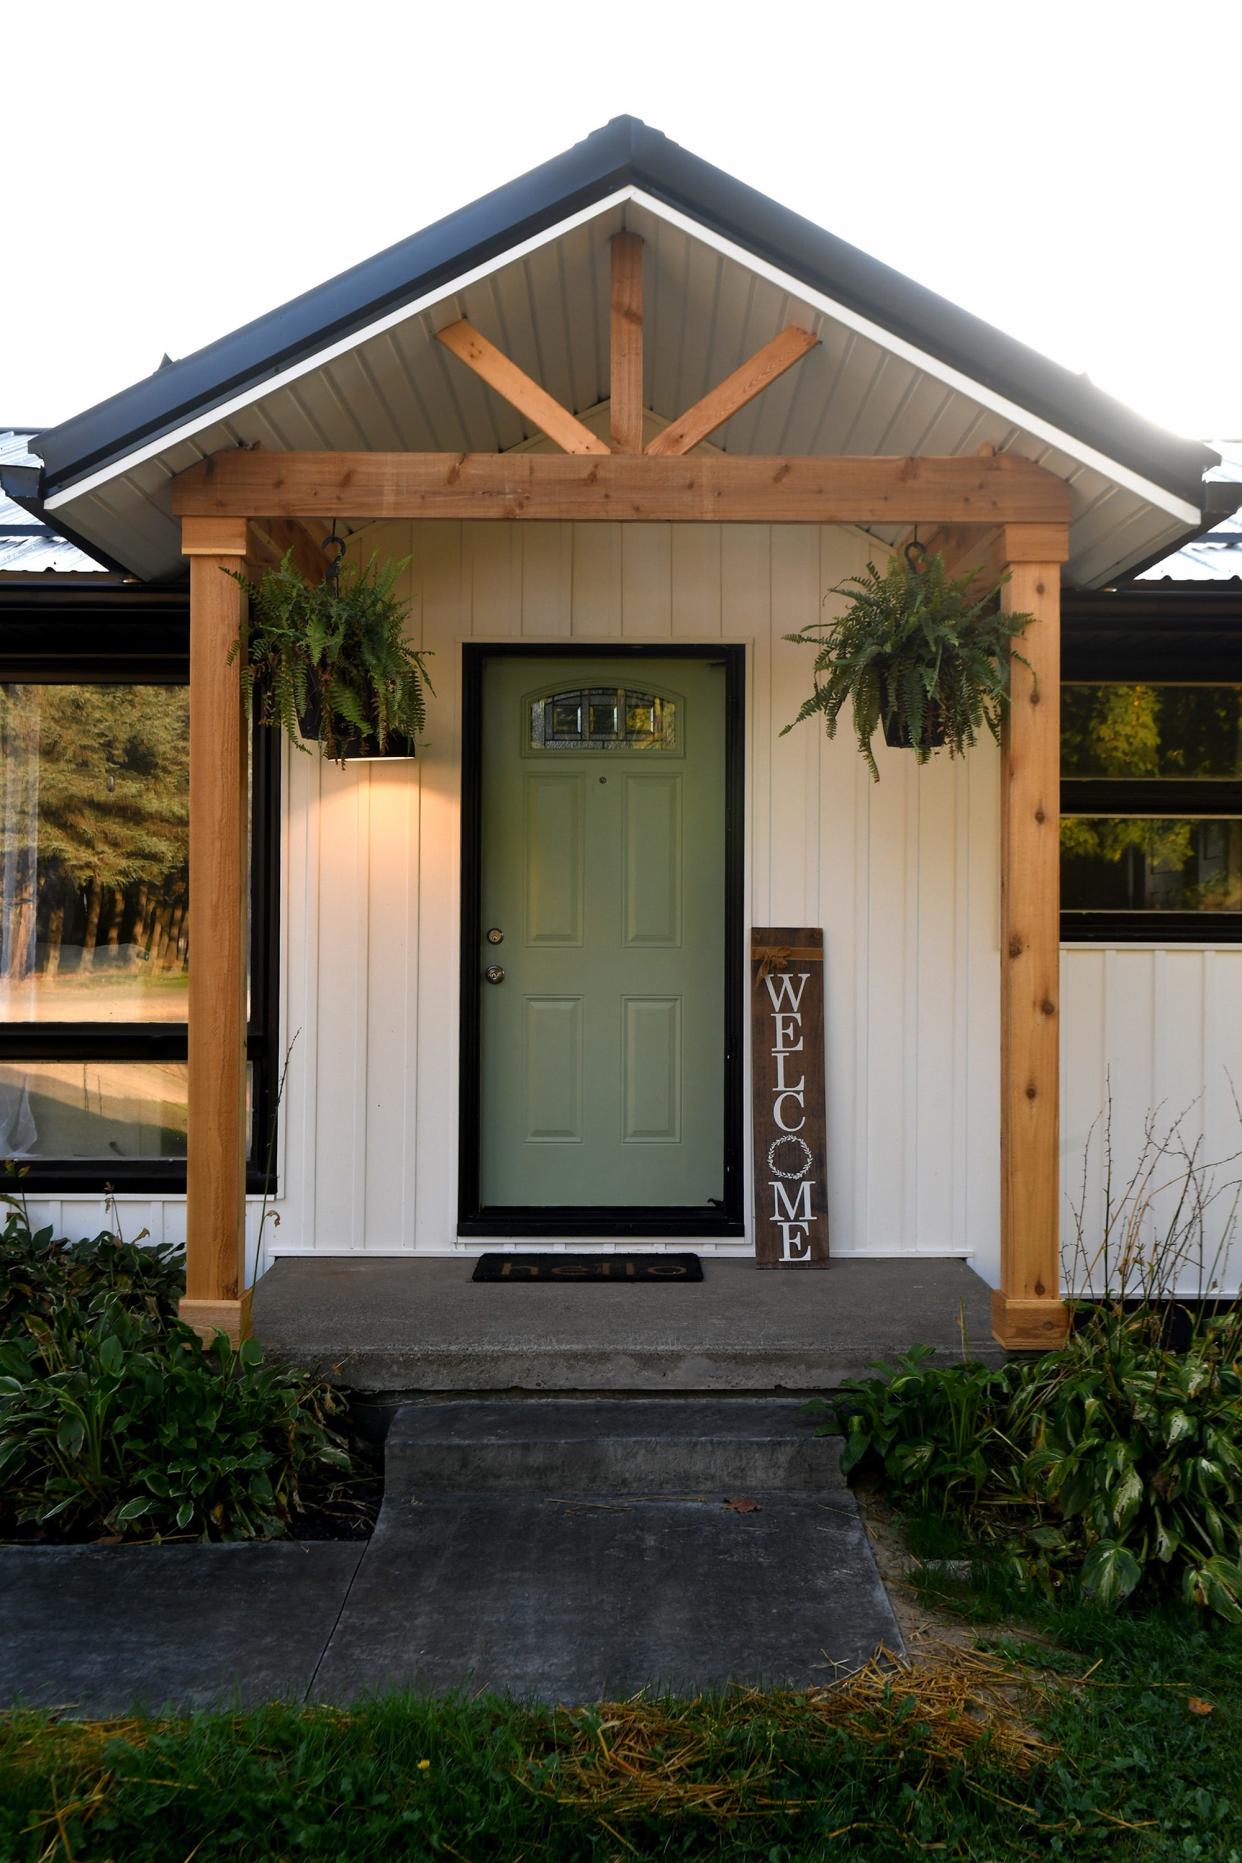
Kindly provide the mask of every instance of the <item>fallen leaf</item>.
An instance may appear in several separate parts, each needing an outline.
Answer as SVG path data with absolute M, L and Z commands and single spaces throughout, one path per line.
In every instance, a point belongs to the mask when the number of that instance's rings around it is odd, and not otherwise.
M 1202 1698 L 1192 1695 L 1187 1699 L 1187 1705 L 1190 1712 L 1196 1715 L 1203 1716 L 1210 1715 L 1214 1710 L 1214 1704 Z
M 724 1503 L 725 1508 L 740 1514 L 747 1514 L 760 1511 L 760 1503 L 752 1497 L 742 1495 L 726 1499 Z

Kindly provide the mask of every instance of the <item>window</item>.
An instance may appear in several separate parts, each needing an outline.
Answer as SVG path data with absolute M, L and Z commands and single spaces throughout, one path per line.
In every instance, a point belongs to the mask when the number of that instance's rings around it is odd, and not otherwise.
M 528 751 L 576 752 L 676 752 L 679 748 L 679 700 L 669 697 L 623 687 L 588 687 L 535 696 L 529 702 Z
M 1233 683 L 1149 681 L 1070 681 L 1062 689 L 1062 936 L 1067 939 L 1174 941 L 1242 936 L 1242 687 Z
M 46 660 L 0 654 L 0 1156 L 26 1166 L 31 1189 L 179 1190 L 184 1187 L 187 1117 L 187 995 L 194 940 L 211 936 L 210 925 L 194 925 L 189 888 L 189 698 L 184 651 L 185 621 L 170 623 L 182 651 L 151 656 L 125 652 L 132 631 L 110 615 L 95 621 L 80 658 L 72 653 L 73 624 L 61 624 Z M 276 747 L 271 733 L 256 734 L 251 771 L 252 860 L 249 1061 L 250 1093 L 249 1180 L 257 1189 L 270 1148 L 275 992 Z

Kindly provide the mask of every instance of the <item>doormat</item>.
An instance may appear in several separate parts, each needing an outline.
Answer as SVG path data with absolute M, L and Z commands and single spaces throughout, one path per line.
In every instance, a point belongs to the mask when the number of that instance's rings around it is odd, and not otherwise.
M 701 1282 L 703 1278 L 701 1259 L 694 1253 L 649 1254 L 645 1253 L 588 1254 L 582 1253 L 483 1253 L 475 1263 L 472 1281 L 513 1284 L 524 1282 L 574 1282 L 602 1284 L 620 1282 Z

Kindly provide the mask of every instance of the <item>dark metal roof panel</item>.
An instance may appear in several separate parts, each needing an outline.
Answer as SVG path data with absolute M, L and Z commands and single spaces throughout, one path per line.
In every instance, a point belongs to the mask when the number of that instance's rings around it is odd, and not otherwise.
M 711 165 L 632 117 L 622 115 L 551 161 L 85 412 L 37 437 L 45 496 L 348 334 L 628 185 L 637 187 L 809 285 L 1198 507 L 1203 474 L 1217 459 L 1205 446 L 1168 434 L 1079 376 Z

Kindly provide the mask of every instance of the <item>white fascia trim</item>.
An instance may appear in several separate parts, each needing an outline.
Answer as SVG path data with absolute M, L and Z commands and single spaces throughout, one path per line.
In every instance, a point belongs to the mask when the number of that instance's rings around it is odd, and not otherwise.
M 613 209 L 630 201 L 895 355 L 1174 517 L 1179 523 L 1193 528 L 1203 521 L 1199 509 L 889 331 L 643 191 L 629 185 L 320 350 L 103 467 L 46 500 L 45 510 L 57 510 L 318 368 Z
M 594 219 L 634 198 L 634 190 L 627 187 L 616 192 L 408 303 L 219 404 L 195 416 L 175 430 L 164 433 L 45 500 L 46 510 L 56 510 L 96 489 L 103 484 L 179 444 L 354 349 Z
M 1165 511 L 1189 526 L 1203 522 L 1198 508 L 988 388 L 856 312 L 636 188 L 629 193 L 636 204 L 818 310 L 898 356 L 945 384 Z

